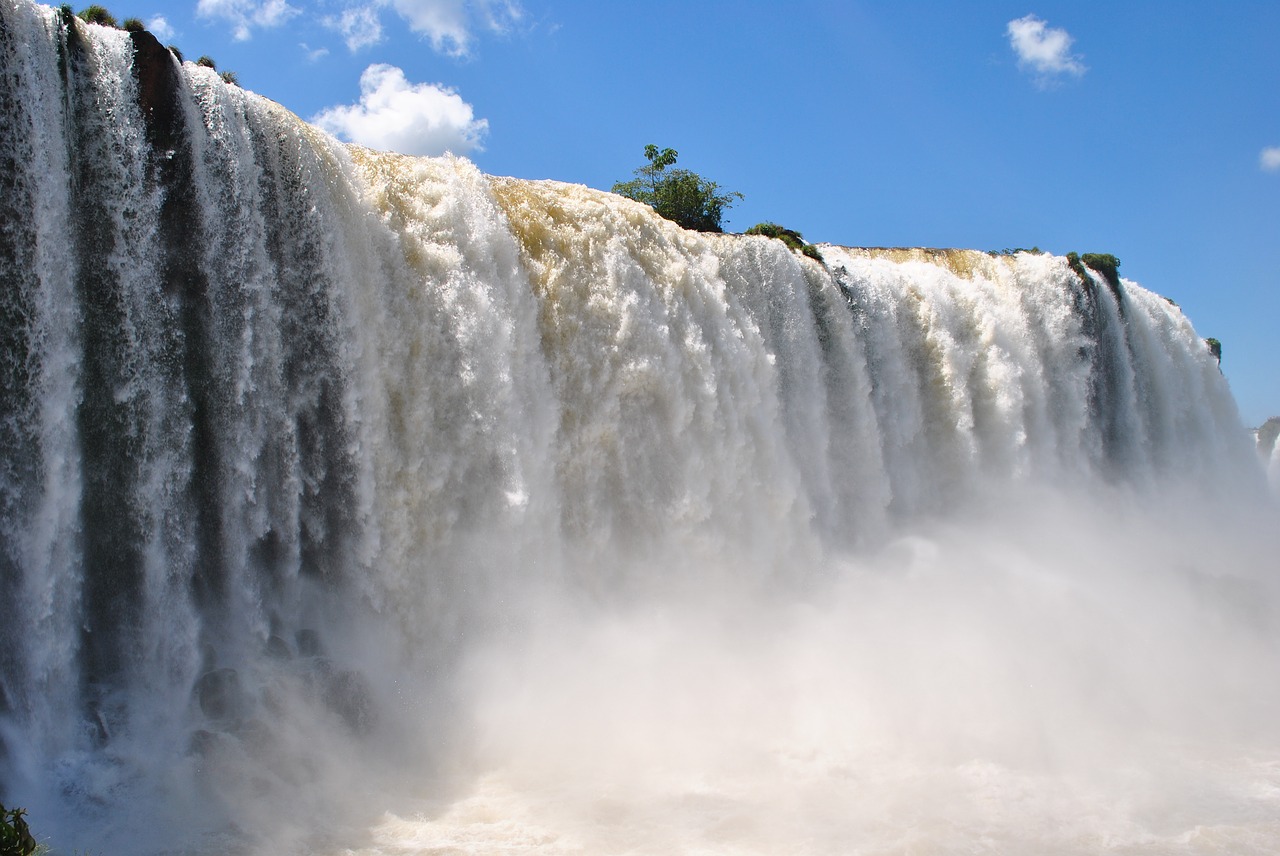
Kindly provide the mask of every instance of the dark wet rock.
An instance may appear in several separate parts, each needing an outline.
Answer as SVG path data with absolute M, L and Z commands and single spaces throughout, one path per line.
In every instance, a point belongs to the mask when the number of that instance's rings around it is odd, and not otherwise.
M 367 733 L 372 729 L 374 722 L 374 710 L 371 691 L 367 681 L 360 673 L 354 670 L 339 670 L 329 675 L 323 685 L 323 701 L 329 709 L 338 714 L 349 728 L 356 733 Z
M 266 653 L 274 659 L 285 660 L 291 659 L 293 655 L 293 651 L 289 644 L 285 639 L 278 635 L 273 634 L 268 639 L 266 646 Z
M 162 151 L 172 147 L 183 126 L 179 96 L 179 78 L 178 65 L 173 55 L 148 31 L 130 32 L 134 56 L 134 73 L 138 82 L 138 97 L 152 137 L 152 144 Z
M 314 629 L 306 628 L 298 631 L 296 635 L 297 647 L 299 655 L 303 657 L 320 657 L 323 651 L 319 635 Z
M 1257 448 L 1260 455 L 1267 459 L 1271 457 L 1276 446 L 1277 440 L 1280 436 L 1280 417 L 1271 417 L 1257 430 Z
M 110 741 L 112 733 L 110 711 L 106 709 L 107 703 L 100 700 L 90 701 L 86 708 L 84 724 L 86 731 L 96 746 L 104 746 Z
M 245 716 L 250 706 L 249 700 L 236 670 L 229 668 L 221 668 L 204 673 L 197 682 L 195 690 L 202 713 L 210 719 L 224 721 L 237 719 Z

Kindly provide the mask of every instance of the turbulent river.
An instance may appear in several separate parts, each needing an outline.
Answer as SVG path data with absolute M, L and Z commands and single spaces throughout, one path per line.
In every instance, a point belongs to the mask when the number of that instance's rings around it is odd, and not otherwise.
M 60 854 L 628 854 L 1275 853 L 1280 843 L 1280 528 L 1266 475 L 1212 353 L 1177 307 L 1148 290 L 1044 254 L 821 246 L 822 264 L 767 238 L 687 233 L 634 202 L 580 186 L 485 176 L 463 158 L 409 158 L 341 145 L 279 107 L 163 50 L 150 36 L 86 25 L 24 0 L 0 1 L 0 802 L 27 807 L 33 830 Z

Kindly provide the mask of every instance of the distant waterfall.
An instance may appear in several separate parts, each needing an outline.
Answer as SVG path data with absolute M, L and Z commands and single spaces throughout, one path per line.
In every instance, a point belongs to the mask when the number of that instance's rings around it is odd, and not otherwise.
M 581 186 L 487 177 L 462 158 L 417 159 L 340 145 L 273 103 L 175 59 L 149 35 L 91 26 L 23 0 L 0 0 L 0 656 L 0 801 L 30 805 L 83 849 L 179 850 L 181 839 L 260 829 L 315 781 L 341 779 L 353 764 L 440 763 L 454 735 L 455 667 L 479 642 L 536 622 L 547 591 L 569 592 L 582 609 L 727 581 L 761 590 L 804 590 L 852 556 L 872 555 L 905 529 L 1016 486 L 1145 491 L 1192 488 L 1211 498 L 1260 491 L 1264 478 L 1215 359 L 1177 307 L 1131 282 L 1081 277 L 1056 255 L 822 247 L 823 265 L 766 238 L 687 233 L 637 203 Z M 379 753 L 378 735 L 409 733 L 419 717 L 437 724 L 431 739 Z M 130 810 L 156 839 L 102 844 Z

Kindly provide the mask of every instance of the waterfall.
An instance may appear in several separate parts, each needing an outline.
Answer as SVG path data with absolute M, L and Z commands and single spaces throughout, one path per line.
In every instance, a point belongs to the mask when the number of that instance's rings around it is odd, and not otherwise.
M 149 36 L 90 25 L 25 0 L 0 0 L 0 706 L 0 802 L 25 805 L 61 852 L 494 852 L 497 841 L 542 852 L 720 852 L 885 852 L 982 828 L 1007 845 L 1087 853 L 1096 841 L 1165 842 L 1212 822 L 1223 841 L 1276 841 L 1276 689 L 1256 679 L 1277 665 L 1274 513 L 1262 469 L 1216 361 L 1179 308 L 1128 279 L 1115 283 L 1049 254 L 821 246 L 821 264 L 769 238 L 688 233 L 638 203 L 576 185 L 485 176 L 464 158 L 413 158 L 342 145 L 276 105 L 172 56 Z M 1149 729 L 1168 747 L 1218 740 L 1220 811 L 1201 821 L 1189 790 L 1148 788 L 1150 741 L 1119 739 Z M 1099 785 L 1082 760 L 1119 752 L 1131 765 Z M 1188 782 L 1209 763 L 1191 752 L 1170 780 Z M 1013 793 L 1025 801 L 1006 826 L 990 808 Z M 1114 794 L 1143 794 L 1126 814 Z

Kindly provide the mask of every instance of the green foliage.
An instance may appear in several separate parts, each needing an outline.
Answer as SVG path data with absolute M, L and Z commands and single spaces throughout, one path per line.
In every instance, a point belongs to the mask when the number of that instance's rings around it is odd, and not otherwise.
M 95 24 L 112 27 L 117 27 L 119 26 L 114 16 L 104 7 L 100 5 L 94 4 L 85 8 L 79 13 L 79 17 L 85 22 Z
M 234 71 L 224 71 L 220 73 L 221 79 L 227 84 L 235 86 L 240 86 L 238 79 L 238 77 Z
M 999 256 L 1013 256 L 1019 253 L 1028 253 L 1036 255 L 1044 253 L 1037 245 L 1030 248 L 1005 248 L 1001 250 L 988 251 L 988 254 L 994 257 Z
M 755 225 L 746 230 L 744 234 L 749 235 L 758 235 L 781 240 L 794 250 L 799 250 L 804 244 L 803 236 L 799 232 L 791 230 L 771 222 L 763 222 Z
M 1222 357 L 1222 344 L 1218 339 L 1211 337 L 1204 339 L 1211 353 L 1220 364 Z
M 746 230 L 745 235 L 759 235 L 783 241 L 791 250 L 801 253 L 820 262 L 824 261 L 819 250 L 813 245 L 805 242 L 801 233 L 783 227 L 771 222 L 762 222 Z
M 184 57 L 182 51 L 175 45 L 169 45 L 168 49 L 177 60 L 180 63 L 184 62 Z
M 670 168 L 676 163 L 678 153 L 672 148 L 659 149 L 655 144 L 645 146 L 645 156 L 649 163 L 636 169 L 632 180 L 615 184 L 611 191 L 649 205 L 660 215 L 688 229 L 707 232 L 721 232 L 724 211 L 743 195 L 736 192 L 722 192 L 718 185 L 688 170 Z
M 0 856 L 29 856 L 36 852 L 38 845 L 31 833 L 25 818 L 26 810 L 19 808 L 7 810 L 0 803 Z
M 1088 253 L 1081 255 L 1074 252 L 1069 252 L 1066 257 L 1069 265 L 1082 281 L 1087 283 L 1089 279 L 1086 269 L 1090 269 L 1100 274 L 1109 283 L 1113 290 L 1119 288 L 1120 283 L 1118 272 L 1120 261 L 1116 256 L 1109 254 Z
M 1099 273 L 1114 287 L 1119 287 L 1118 268 L 1121 262 L 1116 256 L 1109 254 L 1087 253 L 1080 256 L 1080 260 L 1087 267 Z
M 122 25 L 123 29 L 130 32 L 144 32 L 146 28 L 144 23 L 140 18 L 132 17 L 125 20 Z
M 1086 270 L 1081 261 L 1078 253 L 1074 252 L 1069 252 L 1066 256 L 1069 266 L 1072 270 L 1083 283 L 1088 284 L 1090 280 Z
M 216 70 L 216 63 L 209 55 L 203 55 L 195 62 L 199 66 L 206 67 L 213 70 Z

